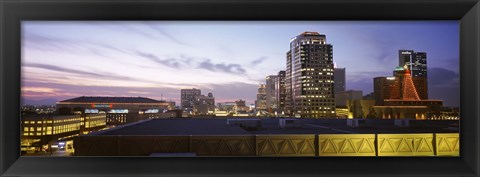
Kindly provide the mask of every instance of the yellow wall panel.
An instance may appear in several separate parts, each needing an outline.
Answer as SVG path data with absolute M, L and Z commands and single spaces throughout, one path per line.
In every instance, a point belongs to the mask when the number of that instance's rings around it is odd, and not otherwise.
M 256 151 L 258 156 L 316 156 L 315 139 L 315 135 L 311 134 L 305 135 L 256 135 Z
M 375 134 L 319 134 L 318 137 L 318 148 L 319 156 L 376 156 L 375 146 L 374 141 L 375 143 Z
M 436 145 L 436 155 L 439 156 L 459 156 L 459 146 L 460 142 L 459 133 L 438 133 L 435 135 Z
M 378 156 L 434 156 L 433 139 L 433 134 L 377 134 L 377 146 Z

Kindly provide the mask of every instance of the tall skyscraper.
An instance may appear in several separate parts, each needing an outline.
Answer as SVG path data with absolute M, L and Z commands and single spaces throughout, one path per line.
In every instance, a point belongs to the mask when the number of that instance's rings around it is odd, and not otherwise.
M 285 110 L 285 99 L 286 95 L 285 76 L 285 71 L 279 71 L 279 72 L 275 81 L 275 95 L 276 99 L 277 111 L 281 112 Z
M 304 32 L 293 38 L 290 43 L 290 49 L 287 53 L 286 85 L 287 89 L 286 100 L 286 108 L 289 114 L 297 117 L 316 118 L 335 117 L 334 80 L 333 51 L 333 46 L 326 43 L 326 36 L 317 32 Z
M 265 84 L 260 84 L 258 89 L 257 98 L 255 102 L 255 107 L 257 111 L 263 111 L 267 110 L 266 93 Z
M 266 103 L 267 111 L 272 112 L 276 110 L 274 109 L 277 109 L 276 99 L 275 90 L 275 82 L 277 79 L 277 75 L 270 75 L 266 77 L 266 84 L 265 88 L 266 96 Z
M 412 77 L 427 77 L 427 56 L 426 52 L 416 52 L 412 50 L 399 50 L 399 66 L 402 66 L 407 65 L 407 69 L 409 69 L 411 73 L 410 73 Z
M 334 77 L 335 93 L 344 92 L 346 89 L 346 69 L 344 68 L 334 68 Z
M 428 99 L 428 94 L 427 71 L 427 56 L 426 52 L 416 52 L 412 50 L 399 50 L 399 67 L 402 67 L 407 66 L 407 69 L 410 70 L 410 75 L 412 76 L 412 80 L 415 85 L 417 91 L 420 98 L 421 99 Z
M 181 108 L 184 110 L 189 109 L 193 109 L 193 105 L 196 100 L 196 96 L 200 96 L 201 94 L 201 90 L 199 89 L 193 88 L 191 89 L 181 89 Z

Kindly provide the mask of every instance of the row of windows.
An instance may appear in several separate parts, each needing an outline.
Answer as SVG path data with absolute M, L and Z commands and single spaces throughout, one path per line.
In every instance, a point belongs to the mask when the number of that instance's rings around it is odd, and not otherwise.
M 43 130 L 50 131 L 51 133 L 52 127 L 35 127 L 37 128 L 33 127 L 24 127 L 24 130 L 22 131 L 27 132 L 32 131 L 30 132 L 37 131 L 39 132 Z
M 69 124 L 71 125 L 66 125 L 50 127 L 24 127 L 24 131 L 23 135 L 26 136 L 37 136 L 48 135 L 65 133 L 80 130 L 80 128 L 79 124 Z M 98 120 L 100 121 L 87 122 L 87 126 L 86 128 L 106 125 L 105 121 Z
M 323 88 L 313 87 L 306 87 L 308 88 L 303 88 L 303 90 L 311 91 L 314 90 L 323 90 L 327 91 L 331 89 L 327 88 Z M 326 92 L 329 93 L 330 95 L 330 92 Z
M 24 124 L 33 124 L 38 123 L 36 124 L 41 124 L 44 123 L 42 124 L 48 123 L 52 123 L 52 120 L 47 120 L 49 121 L 24 121 Z
M 124 117 L 109 117 L 111 118 L 107 118 L 107 122 L 113 122 L 122 123 L 126 123 L 126 118 Z
M 301 48 L 300 53 L 304 54 L 302 53 L 327 53 L 332 54 L 333 52 L 333 50 L 323 49 L 324 50 L 320 49 L 315 49 L 312 48 L 308 49 L 302 49 Z
M 304 104 L 300 103 L 297 103 L 296 106 L 299 107 L 308 107 L 318 109 L 325 109 L 321 106 L 334 106 L 334 104 L 330 103 L 302 103 Z
M 83 118 L 76 118 L 72 119 L 66 119 L 58 120 L 54 120 L 54 123 L 58 123 L 69 122 L 79 121 L 83 121 Z
M 69 132 L 77 130 L 81 129 L 80 128 L 80 124 L 78 123 L 74 124 L 64 125 L 54 126 L 53 129 L 53 134 L 57 134 L 62 133 Z M 52 127 L 44 127 L 43 130 L 44 130 L 44 134 L 48 135 L 52 134 Z M 37 131 L 39 127 L 40 128 L 39 126 L 37 129 Z
M 309 90 L 306 88 L 302 88 L 302 95 L 331 95 L 334 93 L 327 91 L 325 92 L 313 90 Z
M 322 103 L 331 103 L 335 102 L 335 99 L 333 98 L 327 98 L 319 99 L 311 98 L 313 99 L 308 99 L 302 98 L 304 99 L 297 99 L 296 98 L 297 102 L 302 102 L 300 101 L 307 102 Z M 300 98 L 304 96 L 303 94 L 301 97 L 300 95 Z
M 318 87 L 327 88 L 333 88 L 334 85 L 332 84 L 316 83 L 315 82 L 313 83 L 303 82 L 303 79 L 302 82 L 303 83 L 302 86 Z
M 330 61 L 334 60 L 330 57 L 326 57 L 312 56 L 304 56 L 302 55 L 299 61 L 297 60 L 296 62 L 300 62 L 301 61 L 302 64 L 310 63 L 313 64 L 329 64 L 332 62 L 327 62 L 325 61 Z
M 84 119 L 88 121 L 89 120 L 103 119 L 107 118 L 104 116 L 88 116 Z
M 318 111 L 306 110 L 300 111 L 300 110 L 296 112 L 301 113 L 308 113 L 306 114 L 311 113 L 335 113 L 335 111 Z
M 334 83 L 334 80 L 324 79 L 321 79 L 317 80 L 313 80 L 314 83 Z M 295 84 L 296 83 L 305 82 L 302 80 L 296 80 Z M 318 84 L 317 86 L 319 86 Z M 318 82 L 315 82 L 316 81 Z
M 42 136 L 42 133 L 37 132 L 39 133 L 30 133 L 24 132 L 23 135 L 26 136 Z
M 319 94 L 315 95 L 314 94 L 310 95 L 301 95 L 300 98 L 331 98 L 331 95 L 317 95 Z
M 53 120 L 34 121 L 24 121 L 24 124 L 43 124 L 60 123 L 76 121 L 83 121 L 84 119 L 79 117 L 79 118 L 68 119 L 56 120 L 51 121 Z
M 302 83 L 323 83 L 325 82 L 319 82 L 322 81 L 330 80 L 334 79 L 333 76 L 301 76 L 300 78 Z M 309 77 L 307 78 L 301 78 L 303 77 Z M 329 85 L 325 85 L 323 86 L 327 86 Z M 299 81 L 297 80 L 296 80 L 297 82 Z M 332 82 L 327 82 L 330 83 Z M 324 84 L 320 84 L 322 85 Z
M 97 120 L 93 121 L 87 121 L 85 124 L 85 128 L 89 128 L 94 127 L 102 126 L 106 125 L 106 122 L 103 120 Z

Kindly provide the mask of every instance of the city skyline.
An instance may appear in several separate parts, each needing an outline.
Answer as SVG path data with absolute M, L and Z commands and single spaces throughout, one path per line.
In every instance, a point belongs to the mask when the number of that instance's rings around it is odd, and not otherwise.
M 51 98 L 59 100 L 80 96 L 138 96 L 176 101 L 178 106 L 180 99 L 180 89 L 198 88 L 204 93 L 213 92 L 217 103 L 242 99 L 251 104 L 255 100 L 258 84 L 265 82 L 265 76 L 275 74 L 285 69 L 285 54 L 288 50 L 290 39 L 305 31 L 317 31 L 328 36 L 328 42 L 334 46 L 333 60 L 337 67 L 346 68 L 346 89 L 362 90 L 365 95 L 373 91 L 372 78 L 390 74 L 398 62 L 398 49 L 421 51 L 428 53 L 429 97 L 444 100 L 446 106 L 459 106 L 458 40 L 458 21 L 437 21 L 435 22 L 23 22 L 22 43 L 22 98 L 29 100 L 35 100 Z

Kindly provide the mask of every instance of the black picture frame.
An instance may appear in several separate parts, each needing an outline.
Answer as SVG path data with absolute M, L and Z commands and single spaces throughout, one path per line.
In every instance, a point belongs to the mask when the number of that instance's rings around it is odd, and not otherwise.
M 5 0 L 0 0 L 1 23 L 0 76 L 0 176 L 343 176 L 402 176 L 479 176 L 479 110 L 480 26 L 480 4 L 477 0 L 314 0 L 156 0 Z M 20 24 L 22 20 L 460 20 L 460 67 L 461 87 L 460 126 L 461 146 L 460 157 L 174 157 L 151 158 L 131 157 L 20 157 L 20 119 L 20 79 L 21 31 Z

